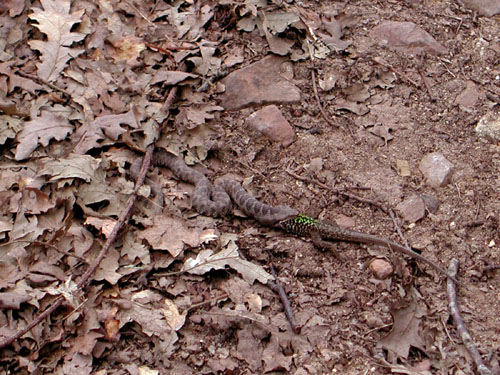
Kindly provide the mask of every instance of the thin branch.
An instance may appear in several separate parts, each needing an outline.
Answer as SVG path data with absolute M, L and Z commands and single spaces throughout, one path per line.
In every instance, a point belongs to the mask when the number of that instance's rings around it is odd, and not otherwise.
M 458 306 L 455 282 L 449 278 L 447 280 L 447 289 L 450 311 L 457 330 L 464 345 L 473 359 L 479 375 L 491 375 L 492 371 L 485 365 L 478 350 L 475 345 L 462 317 Z M 456 278 L 459 264 L 458 259 L 454 258 L 451 262 L 447 272 Z
M 378 208 L 385 213 L 388 213 L 388 211 L 383 204 L 376 201 L 358 196 L 357 195 L 334 188 L 320 182 L 320 181 L 306 177 L 301 176 L 293 172 L 286 168 L 285 172 L 291 176 L 301 181 L 312 183 L 316 184 L 318 186 L 328 190 L 336 194 L 342 195 L 349 198 L 356 200 L 360 202 L 369 204 L 374 206 Z
M 300 332 L 300 328 L 297 324 L 293 311 L 291 304 L 283 287 L 276 274 L 274 267 L 271 266 L 272 275 L 275 277 L 275 282 L 269 281 L 268 282 L 269 287 L 276 293 L 278 294 L 282 303 L 285 315 L 287 318 L 293 331 L 297 334 L 301 333 Z
M 339 127 L 339 125 L 329 118 L 328 114 L 327 114 L 322 106 L 320 98 L 318 92 L 317 88 L 316 81 L 315 69 L 313 68 L 311 71 L 311 76 L 313 87 L 314 94 L 321 114 L 325 121 L 332 126 L 337 127 Z

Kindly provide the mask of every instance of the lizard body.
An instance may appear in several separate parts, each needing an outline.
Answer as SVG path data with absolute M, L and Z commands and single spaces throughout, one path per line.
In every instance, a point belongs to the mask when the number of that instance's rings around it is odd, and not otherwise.
M 301 214 L 295 216 L 279 222 L 278 226 L 287 232 L 295 234 L 304 237 L 311 237 L 316 244 L 316 240 L 336 240 L 385 246 L 395 251 L 402 253 L 427 264 L 439 272 L 445 275 L 456 283 L 462 285 L 455 278 L 437 264 L 410 249 L 403 246 L 395 242 L 388 240 L 369 234 L 361 232 L 345 229 L 337 225 L 329 224 Z M 320 242 L 319 246 L 322 246 Z

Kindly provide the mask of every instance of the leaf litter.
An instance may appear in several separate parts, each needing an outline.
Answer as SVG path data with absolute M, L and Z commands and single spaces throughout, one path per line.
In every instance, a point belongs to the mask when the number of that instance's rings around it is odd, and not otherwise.
M 9 373 L 31 373 L 42 367 L 51 372 L 89 374 L 103 371 L 137 373 L 175 371 L 214 373 L 260 373 L 265 372 L 326 373 L 337 367 L 346 373 L 359 373 L 356 366 L 369 367 L 369 344 L 359 340 L 361 323 L 379 322 L 371 310 L 355 311 L 361 305 L 374 303 L 383 315 L 385 299 L 399 300 L 412 295 L 406 307 L 391 309 L 394 325 L 388 336 L 377 328 L 378 345 L 392 354 L 392 371 L 417 374 L 413 368 L 394 364 L 410 358 L 415 349 L 434 358 L 434 366 L 440 366 L 428 337 L 443 340 L 434 334 L 441 329 L 424 321 L 429 314 L 421 298 L 403 288 L 393 295 L 372 297 L 370 283 L 354 291 L 347 272 L 345 289 L 328 272 L 323 285 L 297 275 L 313 271 L 311 260 L 319 257 L 296 238 L 284 244 L 272 234 L 259 231 L 238 219 L 217 220 L 201 217 L 189 210 L 182 182 L 174 181 L 168 171 L 155 169 L 150 179 L 163 179 L 169 200 L 159 207 L 146 186 L 128 226 L 97 268 L 89 287 L 77 291 L 75 281 L 81 277 L 112 230 L 134 185 L 126 173 L 138 154 L 158 139 L 158 130 L 165 121 L 168 129 L 157 144 L 176 154 L 188 152 L 186 159 L 205 171 L 220 169 L 209 157 L 215 150 L 239 156 L 229 163 L 235 169 L 246 163 L 243 175 L 271 168 L 258 162 L 269 146 L 255 141 L 235 126 L 221 129 L 222 121 L 242 123 L 248 112 L 225 114 L 214 96 L 225 89 L 215 82 L 224 66 L 233 67 L 269 52 L 322 66 L 320 87 L 331 111 L 338 113 L 352 112 L 354 121 L 382 140 L 385 146 L 414 119 L 400 115 L 406 108 L 403 99 L 391 100 L 384 92 L 400 87 L 395 71 L 353 64 L 369 47 L 351 31 L 364 22 L 352 7 L 348 13 L 325 11 L 319 3 L 305 7 L 257 1 L 207 3 L 195 1 L 157 2 L 71 2 L 67 0 L 42 0 L 32 6 L 11 0 L 12 7 L 0 7 L 0 70 L 0 142 L 2 146 L 0 236 L 0 341 L 32 321 L 59 296 L 65 296 L 63 306 L 0 354 L 1 366 Z M 277 301 L 265 284 L 275 278 L 266 271 L 271 251 L 285 271 L 279 277 L 299 291 L 292 293 L 302 334 L 293 334 Z M 179 85 L 181 99 L 175 111 L 164 113 L 165 96 L 172 85 Z M 341 68 L 321 62 L 334 53 L 350 61 Z M 298 104 L 294 113 L 306 113 L 310 122 L 316 121 L 309 105 Z M 192 73 L 180 72 L 179 62 L 191 63 Z M 341 288 L 341 297 L 332 300 L 324 297 Z M 312 202 L 318 192 L 305 192 Z M 295 262 L 284 261 L 295 252 Z M 377 17 L 384 18 L 384 10 L 379 8 Z M 442 357 L 453 355 L 447 347 Z M 416 94 L 402 91 L 403 98 Z M 196 90 L 203 82 L 207 90 Z M 373 14 L 365 14 L 372 23 Z

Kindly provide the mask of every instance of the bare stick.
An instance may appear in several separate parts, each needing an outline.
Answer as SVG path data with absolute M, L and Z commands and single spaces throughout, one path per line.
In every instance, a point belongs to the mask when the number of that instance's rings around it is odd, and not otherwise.
M 447 280 L 447 289 L 450 311 L 457 330 L 463 343 L 474 361 L 479 375 L 491 375 L 492 372 L 484 363 L 479 352 L 476 347 L 461 316 L 457 302 L 456 287 L 455 282 L 449 278 Z M 457 258 L 451 260 L 448 270 L 449 275 L 456 277 L 459 263 Z
M 292 329 L 296 334 L 300 333 L 300 327 L 297 325 L 291 305 L 286 293 L 282 285 L 277 277 L 274 267 L 271 266 L 272 273 L 275 278 L 275 282 L 269 281 L 268 282 L 269 287 L 276 293 L 279 295 L 281 301 L 283 306 L 284 312 L 289 322 Z
M 358 196 L 357 195 L 334 188 L 322 183 L 318 180 L 306 177 L 301 176 L 293 172 L 286 168 L 285 172 L 291 176 L 301 181 L 312 183 L 316 184 L 316 185 L 332 192 L 358 201 L 364 203 L 372 205 L 378 208 L 384 212 L 384 213 L 388 213 L 387 207 L 386 209 L 383 204 L 376 201 Z
M 332 125 L 330 126 L 338 127 L 338 126 L 334 121 L 330 119 L 324 110 L 321 103 L 318 92 L 317 88 L 316 81 L 315 69 L 313 68 L 311 71 L 311 77 L 313 85 L 313 89 L 316 100 L 322 116 L 328 124 Z

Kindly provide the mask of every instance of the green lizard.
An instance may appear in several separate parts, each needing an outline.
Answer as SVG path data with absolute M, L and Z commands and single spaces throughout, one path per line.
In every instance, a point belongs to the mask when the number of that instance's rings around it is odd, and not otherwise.
M 463 286 L 457 279 L 435 263 L 410 249 L 391 241 L 372 235 L 360 232 L 344 229 L 337 225 L 328 224 L 310 217 L 302 214 L 298 214 L 290 218 L 283 220 L 278 223 L 278 227 L 282 228 L 284 231 L 304 237 L 311 237 L 313 243 L 319 247 L 326 248 L 330 248 L 329 243 L 322 240 L 336 240 L 386 246 L 395 251 L 399 252 L 426 263 L 437 271 L 451 279 L 456 283 Z

